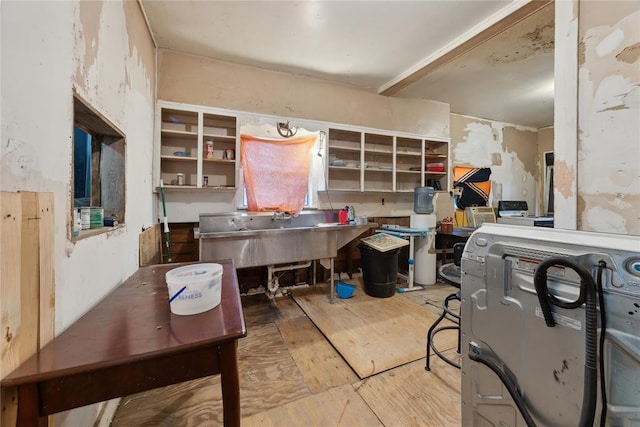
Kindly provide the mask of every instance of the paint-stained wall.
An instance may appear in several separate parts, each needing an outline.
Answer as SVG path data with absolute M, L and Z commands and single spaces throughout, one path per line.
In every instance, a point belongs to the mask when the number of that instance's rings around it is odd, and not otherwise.
M 125 219 L 126 229 L 116 235 L 102 235 L 79 241 L 75 244 L 68 243 L 65 249 L 67 256 L 64 274 L 74 278 L 78 276 L 85 280 L 94 275 L 101 277 L 101 282 L 93 287 L 73 283 L 57 290 L 60 298 L 59 324 L 63 327 L 73 321 L 77 315 L 81 314 L 86 303 L 104 295 L 114 286 L 129 276 L 137 267 L 138 234 L 142 228 L 153 225 L 153 200 L 151 192 L 153 145 L 149 143 L 153 137 L 153 124 L 155 81 L 155 50 L 139 7 L 136 2 L 90 2 L 80 1 L 75 4 L 74 13 L 73 52 L 72 63 L 73 71 L 71 85 L 80 96 L 126 135 L 125 185 L 127 190 L 125 204 Z M 122 268 L 113 269 L 111 263 L 118 263 Z M 71 200 L 67 199 L 66 209 L 71 207 Z M 86 269 L 86 265 L 93 265 L 90 271 Z M 67 178 L 70 183 L 70 172 Z
M 547 127 L 545 128 L 538 129 L 537 134 L 537 145 L 539 156 L 546 152 L 552 152 L 554 148 L 554 127 Z
M 0 148 L 0 190 L 54 192 L 55 227 L 54 238 L 56 335 L 62 331 L 138 268 L 138 235 L 142 228 L 153 224 L 152 172 L 154 92 L 155 88 L 155 51 L 137 2 L 104 1 L 29 2 L 3 1 L 1 17 L 1 74 L 2 96 Z M 86 100 L 126 135 L 126 226 L 117 231 L 84 239 L 74 243 L 70 241 L 68 225 L 71 209 L 73 102 L 73 88 Z M 55 424 L 59 426 L 93 425 L 99 406 L 93 405 L 58 415 Z
M 535 214 L 537 200 L 536 195 L 538 180 L 537 147 L 537 130 L 508 124 L 455 114 L 451 114 L 451 140 L 452 166 L 491 167 L 491 176 L 492 186 L 489 203 L 496 208 L 499 200 L 527 200 L 530 214 Z
M 578 229 L 585 230 L 640 235 L 640 1 L 618 2 L 599 2 L 581 1 L 579 12 L 578 137 L 577 198 Z
M 411 99 L 391 98 L 350 86 L 337 84 L 321 80 L 228 63 L 160 49 L 158 60 L 158 99 L 287 117 L 324 121 L 445 137 L 449 137 L 449 105 L 441 102 Z

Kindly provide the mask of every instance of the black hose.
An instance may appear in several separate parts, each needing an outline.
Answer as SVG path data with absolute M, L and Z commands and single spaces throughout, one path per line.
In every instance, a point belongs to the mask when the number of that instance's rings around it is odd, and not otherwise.
M 534 284 L 547 327 L 555 327 L 555 321 L 552 314 L 550 303 L 562 308 L 573 309 L 585 304 L 585 364 L 582 409 L 578 427 L 592 427 L 595 416 L 597 397 L 597 334 L 596 285 L 589 271 L 580 265 L 566 258 L 555 257 L 545 260 L 537 267 L 534 276 Z M 564 302 L 548 292 L 547 277 L 547 270 L 554 265 L 564 266 L 573 269 L 579 276 L 581 280 L 579 297 L 574 302 Z
M 580 266 L 565 258 L 549 258 L 541 263 L 537 268 L 534 275 L 534 283 L 546 324 L 550 327 L 555 327 L 555 321 L 553 318 L 549 302 L 559 307 L 566 309 L 575 309 L 581 307 L 586 299 L 586 294 L 588 290 L 582 283 L 586 282 L 593 285 L 590 289 L 595 289 L 592 278 L 589 272 Z M 559 265 L 571 268 L 579 274 L 581 279 L 580 293 L 577 299 L 572 302 L 563 301 L 548 292 L 547 277 L 547 270 L 554 265 Z
M 482 363 L 494 372 L 504 384 L 526 423 L 527 427 L 536 427 L 536 424 L 529 412 L 526 403 L 523 398 L 518 387 L 514 375 L 502 363 L 502 370 L 495 359 L 500 360 L 493 351 L 481 348 L 475 343 L 470 343 L 469 358 L 474 361 Z
M 606 331 L 606 317 L 604 295 L 602 280 L 602 276 L 607 264 L 603 261 L 599 261 L 597 275 L 597 287 L 600 315 L 601 327 L 599 343 L 599 352 L 600 356 L 599 360 L 600 374 L 601 383 L 600 381 L 601 401 L 602 407 L 601 412 L 600 423 L 601 427 L 606 426 L 607 408 L 607 401 L 605 377 L 604 346 Z

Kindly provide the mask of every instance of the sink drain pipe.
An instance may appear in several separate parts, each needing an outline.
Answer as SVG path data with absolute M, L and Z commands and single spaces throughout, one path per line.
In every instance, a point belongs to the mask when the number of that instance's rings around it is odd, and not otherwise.
M 312 261 L 307 261 L 307 262 L 277 267 L 274 265 L 268 265 L 268 272 L 267 285 L 268 297 L 274 297 L 279 288 L 279 281 L 277 277 L 274 277 L 274 273 L 284 271 L 289 271 L 297 269 L 306 268 L 310 266 Z

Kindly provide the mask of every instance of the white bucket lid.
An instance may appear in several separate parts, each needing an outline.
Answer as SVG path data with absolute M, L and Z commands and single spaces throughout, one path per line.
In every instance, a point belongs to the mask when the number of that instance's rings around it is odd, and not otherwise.
M 194 264 L 173 269 L 167 272 L 165 276 L 167 282 L 177 283 L 186 282 L 192 282 L 195 278 L 199 279 L 201 278 L 214 277 L 222 274 L 223 268 L 222 264 L 212 263 L 202 263 L 200 264 Z

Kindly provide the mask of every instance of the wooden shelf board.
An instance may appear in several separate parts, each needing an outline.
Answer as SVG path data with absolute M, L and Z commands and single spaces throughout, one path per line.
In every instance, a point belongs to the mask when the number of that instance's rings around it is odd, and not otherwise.
M 359 171 L 361 170 L 360 167 L 354 167 L 338 166 L 334 166 L 330 165 L 329 168 L 330 169 L 342 170 Z
M 338 188 L 331 188 L 328 190 L 320 191 L 326 193 L 327 191 L 332 192 L 356 192 L 360 193 L 362 191 L 358 188 L 359 189 Z
M 365 188 L 364 192 L 367 193 L 392 193 L 395 192 L 391 189 L 369 189 Z
M 364 169 L 367 172 L 374 172 L 378 173 L 380 172 L 389 173 L 393 172 L 393 169 L 387 169 L 370 167 Z
M 161 159 L 163 160 L 178 161 L 197 161 L 196 157 L 179 156 L 171 155 L 161 155 Z
M 318 193 L 336 192 L 347 193 L 366 193 L 370 194 L 383 193 L 394 193 L 394 191 L 389 189 L 390 190 L 378 189 L 365 189 L 364 191 L 351 189 L 343 189 L 331 188 L 327 190 L 322 190 Z M 413 190 L 407 190 L 395 191 L 396 193 L 400 192 L 405 193 L 412 193 L 415 191 Z M 436 191 L 439 192 L 445 192 L 443 191 Z
M 406 151 L 396 151 L 396 154 L 399 156 L 421 156 L 421 153 L 418 151 L 410 151 L 412 152 Z
M 166 129 L 162 129 L 160 134 L 164 137 L 197 137 L 197 132 L 193 132 L 174 130 Z
M 235 160 L 218 159 L 214 158 L 213 159 L 205 158 L 204 157 L 203 162 L 216 163 L 226 164 L 231 165 L 235 165 Z
M 236 138 L 235 136 L 231 136 L 219 135 L 203 133 L 203 138 L 206 139 L 212 139 L 215 143 L 216 141 L 221 142 L 230 143 L 234 143 L 236 142 Z
M 234 191 L 238 188 L 235 187 L 219 186 L 207 186 L 200 188 L 197 190 L 210 191 Z
M 408 174 L 419 174 L 422 172 L 420 171 L 414 171 L 401 169 L 397 169 L 398 174 L 399 173 Z
M 237 187 L 228 187 L 214 186 L 198 187 L 190 185 L 185 185 L 181 186 L 177 185 L 164 185 L 165 191 L 185 191 L 183 192 L 192 191 L 235 191 Z M 156 191 L 158 192 L 160 191 L 160 187 L 156 187 Z
M 374 149 L 369 149 L 365 148 L 364 151 L 366 153 L 385 154 L 391 155 L 394 153 L 390 150 Z
M 425 175 L 430 175 L 443 176 L 447 175 L 447 172 L 437 172 L 425 171 Z
M 119 224 L 112 227 L 103 226 L 105 227 L 94 228 L 82 230 L 81 229 L 78 236 L 74 236 L 70 239 L 73 241 L 77 241 L 93 236 L 101 234 L 120 229 L 125 227 L 125 224 Z
M 336 150 L 334 151 L 342 151 L 359 152 L 361 148 L 357 147 L 339 146 L 332 145 L 328 147 L 330 151 Z

